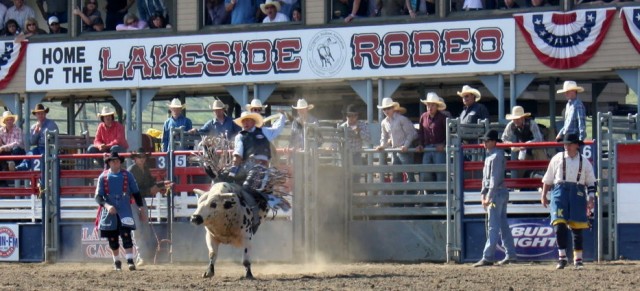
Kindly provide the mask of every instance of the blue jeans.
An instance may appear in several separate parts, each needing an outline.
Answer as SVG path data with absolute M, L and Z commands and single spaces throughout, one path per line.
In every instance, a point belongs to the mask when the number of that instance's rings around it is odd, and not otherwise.
M 506 257 L 513 259 L 517 257 L 515 250 L 514 240 L 507 220 L 507 205 L 509 198 L 509 194 L 507 189 L 502 188 L 497 190 L 493 199 L 493 204 L 487 208 L 488 214 L 488 229 L 487 238 L 483 253 L 483 260 L 492 262 L 495 258 L 495 251 L 498 243 L 501 239 L 503 247 L 506 251 Z
M 414 154 L 412 153 L 392 153 L 392 164 L 395 165 L 407 165 L 414 164 Z M 398 172 L 397 172 L 393 174 L 393 182 L 403 182 L 403 177 L 402 173 Z M 408 178 L 408 182 L 414 182 L 416 181 L 414 175 L 414 173 L 411 173 L 407 172 Z
M 426 151 L 423 154 L 422 164 L 445 164 L 446 160 L 446 152 Z M 420 173 L 420 178 L 422 182 L 435 181 L 445 181 L 445 172 L 439 172 L 435 173 L 431 172 L 427 172 L 425 173 Z M 435 146 L 431 145 L 425 147 L 425 149 L 435 149 Z M 433 179 L 435 175 L 435 180 Z

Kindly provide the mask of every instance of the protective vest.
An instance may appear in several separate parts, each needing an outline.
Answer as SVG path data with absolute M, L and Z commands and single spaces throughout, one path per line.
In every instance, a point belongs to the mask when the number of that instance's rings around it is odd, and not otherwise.
M 516 126 L 513 127 L 513 132 L 517 139 L 517 142 L 526 142 L 534 139 L 534 136 L 530 128 L 531 124 L 530 125 L 530 120 L 526 119 L 524 122 L 523 128 L 521 129 Z
M 240 134 L 242 135 L 243 153 L 243 159 L 248 159 L 252 155 L 263 155 L 270 159 L 271 159 L 271 154 L 270 143 L 268 139 L 264 135 L 261 128 L 255 128 L 254 132 L 242 131 Z

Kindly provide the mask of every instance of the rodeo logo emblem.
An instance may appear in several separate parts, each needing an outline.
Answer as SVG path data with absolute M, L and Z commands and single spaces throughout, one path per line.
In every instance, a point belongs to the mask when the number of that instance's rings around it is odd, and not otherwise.
M 12 229 L 7 227 L 0 227 L 0 258 L 8 258 L 12 256 L 18 247 L 18 239 L 16 235 Z
M 336 32 L 328 30 L 322 30 L 313 37 L 307 50 L 307 57 L 308 57 L 311 70 L 317 75 L 321 77 L 328 77 L 336 75 L 340 71 L 344 64 L 346 57 L 346 46 L 341 36 Z

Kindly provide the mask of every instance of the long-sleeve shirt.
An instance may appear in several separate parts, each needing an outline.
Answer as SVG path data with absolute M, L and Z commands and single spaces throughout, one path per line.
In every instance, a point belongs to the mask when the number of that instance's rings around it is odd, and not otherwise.
M 236 134 L 242 130 L 241 127 L 234 123 L 232 118 L 225 116 L 223 122 L 219 121 L 215 118 L 206 122 L 203 127 L 198 130 L 200 134 L 213 136 L 224 135 L 228 139 L 233 140 Z
M 565 108 L 564 122 L 564 126 L 560 129 L 559 134 L 565 136 L 571 134 L 578 134 L 580 140 L 584 140 L 587 136 L 586 131 L 586 116 L 584 104 L 578 98 L 574 98 L 576 99 L 569 100 Z
M 128 144 L 126 140 L 124 126 L 118 122 L 114 121 L 110 127 L 106 126 L 104 122 L 100 123 L 98 126 L 94 140 L 94 145 L 97 146 L 104 144 L 110 147 L 117 145 L 121 147 L 125 150 L 128 149 Z
M 271 142 L 283 131 L 285 123 L 285 118 L 284 114 L 281 114 L 278 120 L 270 127 L 262 127 L 261 129 L 264 136 Z M 234 143 L 234 149 L 233 154 L 241 157 L 245 158 L 247 157 L 243 157 L 244 150 L 244 146 L 242 140 L 242 135 L 236 135 Z M 248 131 L 251 132 L 255 131 L 255 127 L 254 127 Z
M 477 124 L 478 120 L 488 119 L 489 117 L 488 109 L 482 104 L 478 103 L 474 103 L 468 107 L 464 107 L 460 115 L 460 120 L 461 124 Z
M 37 127 L 37 123 L 31 126 L 30 133 L 30 145 L 35 145 L 43 149 L 45 145 L 46 136 L 45 135 L 45 131 L 58 131 L 58 126 L 54 121 L 49 119 L 45 119 L 42 124 L 38 133 L 35 132 L 35 128 Z
M 23 137 L 22 131 L 18 126 L 14 126 L 10 131 L 5 127 L 0 127 L 0 139 L 2 146 L 0 146 L 0 152 L 7 152 L 17 147 L 20 148 L 24 148 Z
M 350 129 L 347 135 L 347 142 L 348 146 L 352 149 L 362 149 L 363 143 L 369 144 L 371 138 L 367 122 L 359 120 L 354 127 L 348 125 L 348 122 L 345 122 L 340 125 L 341 128 L 350 128 Z
M 169 142 L 170 130 L 171 128 L 184 127 L 183 130 L 188 131 L 192 129 L 192 121 L 184 116 L 185 115 L 181 115 L 177 118 L 169 117 L 165 122 L 163 128 L 162 147 L 162 151 L 168 151 L 169 147 Z
M 539 142 L 543 141 L 543 137 L 541 133 L 537 123 L 533 120 L 527 119 L 522 129 L 517 128 L 516 124 L 512 120 L 508 123 L 502 135 L 502 140 L 506 142 L 526 142 L 530 141 Z M 524 132 L 524 127 L 528 124 L 528 129 L 531 133 L 532 137 L 531 139 L 524 140 L 520 140 L 516 131 L 517 130 L 520 132 Z M 528 133 L 523 135 L 529 135 Z
M 498 190 L 504 190 L 504 177 L 505 173 L 506 161 L 504 155 L 504 151 L 499 149 L 494 148 L 493 150 L 487 151 L 487 157 L 485 158 L 483 171 L 482 188 L 481 193 L 487 195 L 487 199 L 490 201 L 494 198 Z
M 579 182 L 577 179 L 580 160 L 580 152 L 575 157 L 571 158 L 566 151 L 556 154 L 550 161 L 547 171 L 543 177 L 542 182 L 548 185 L 553 185 L 562 182 L 571 182 L 589 186 L 595 186 L 596 180 L 592 164 L 590 162 L 586 157 L 582 156 L 582 169 Z M 566 171 L 565 180 L 563 180 L 563 158 L 566 162 Z
M 313 115 L 307 114 L 306 122 L 302 122 L 299 117 L 295 119 L 292 123 L 291 133 L 289 147 L 296 149 L 304 149 L 304 128 L 303 123 L 308 125 L 313 124 L 318 125 L 319 121 Z M 318 146 L 322 145 L 322 138 L 318 131 L 308 132 L 308 134 L 314 135 L 318 140 Z
M 150 170 L 146 167 L 142 168 L 138 167 L 135 163 L 128 168 L 129 172 L 133 175 L 135 179 L 141 195 L 144 197 L 151 195 L 150 190 L 153 186 L 159 186 L 155 179 L 151 174 Z
M 380 146 L 386 147 L 399 148 L 403 146 L 409 147 L 418 134 L 410 120 L 406 117 L 398 113 L 394 113 L 391 118 L 387 117 L 381 121 L 381 133 Z
M 423 113 L 420 118 L 419 125 L 418 134 L 419 144 L 423 146 L 442 144 L 446 144 L 446 116 L 439 111 L 437 111 L 434 117 L 431 117 L 428 112 Z

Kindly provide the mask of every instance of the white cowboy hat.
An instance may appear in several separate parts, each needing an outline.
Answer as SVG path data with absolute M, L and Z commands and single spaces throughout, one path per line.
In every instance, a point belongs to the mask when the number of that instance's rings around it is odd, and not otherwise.
M 225 105 L 221 100 L 216 100 L 209 106 L 211 110 L 224 109 L 228 108 L 227 107 L 226 103 Z
M 103 106 L 101 112 L 97 113 L 98 118 L 99 117 L 102 117 L 110 115 L 115 115 L 115 111 L 111 109 L 111 108 L 107 106 Z
M 184 109 L 185 107 L 178 98 L 173 98 L 168 106 L 170 108 L 179 108 Z
M 381 103 L 382 104 L 377 106 L 378 109 L 383 109 L 391 107 L 395 107 L 393 108 L 396 109 L 400 106 L 398 102 L 394 102 L 391 97 L 384 97 Z
M 13 114 L 9 111 L 5 111 L 5 113 L 4 111 L 1 118 L 0 116 L 0 126 L 6 126 L 4 122 L 5 119 L 8 118 L 14 118 L 14 122 L 18 120 L 18 116 Z
M 260 8 L 262 12 L 266 15 L 267 13 L 266 8 L 271 5 L 276 7 L 276 11 L 279 12 L 281 8 L 280 5 L 279 1 L 271 0 L 266 0 L 266 2 L 265 3 L 260 5 Z
M 394 111 L 402 115 L 406 114 L 407 110 L 405 107 L 399 106 L 395 108 Z
M 297 106 L 292 106 L 293 109 L 298 109 L 296 110 L 303 109 L 307 108 L 306 109 L 310 110 L 314 108 L 314 105 L 312 104 L 308 104 L 306 100 L 304 99 L 298 99 L 297 104 Z
M 251 111 L 252 108 L 261 108 L 261 110 L 267 109 L 268 105 L 263 105 L 263 103 L 258 99 L 253 99 L 250 104 L 248 104 L 245 106 L 247 111 Z
M 564 93 L 570 91 L 576 91 L 579 93 L 584 91 L 584 88 L 577 85 L 575 81 L 565 81 L 563 85 L 563 89 L 557 91 L 558 95 L 560 93 Z
M 253 113 L 245 111 L 246 112 L 242 112 L 241 117 L 235 119 L 234 121 L 237 125 L 242 127 L 242 121 L 245 119 L 252 119 L 256 122 L 255 127 L 261 127 L 263 124 L 263 116 L 257 113 Z
M 518 119 L 522 117 L 526 117 L 532 115 L 529 113 L 525 113 L 523 107 L 521 106 L 515 106 L 512 108 L 512 112 L 511 114 L 507 114 L 506 117 L 507 120 L 511 120 Z
M 472 94 L 476 96 L 475 101 L 478 102 L 481 98 L 481 94 L 478 90 L 467 85 L 464 85 L 462 89 L 463 90 L 456 93 L 461 97 L 462 97 L 466 94 Z
M 426 96 L 425 100 L 421 100 L 420 99 L 421 103 L 425 104 L 430 103 L 437 104 L 438 106 L 437 110 L 442 110 L 446 109 L 446 105 L 443 101 L 443 99 L 438 96 L 435 92 L 428 92 L 427 96 Z

